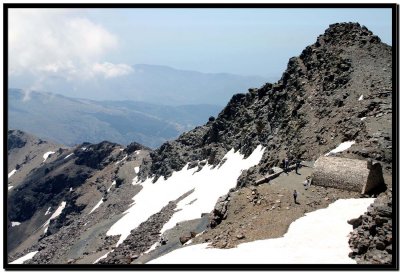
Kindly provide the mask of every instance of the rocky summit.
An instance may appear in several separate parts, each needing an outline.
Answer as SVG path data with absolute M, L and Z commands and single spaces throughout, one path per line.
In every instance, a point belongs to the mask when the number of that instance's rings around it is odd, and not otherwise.
M 179 170 L 188 162 L 192 162 L 191 167 L 197 166 L 205 159 L 212 164 L 218 164 L 227 151 L 233 148 L 246 155 L 250 155 L 257 145 L 261 144 L 267 148 L 261 163 L 243 174 L 237 185 L 250 184 L 276 167 L 286 156 L 307 160 L 315 160 L 320 155 L 328 152 L 343 142 L 351 140 L 357 142 L 343 155 L 350 158 L 373 159 L 382 163 L 387 171 L 391 172 L 392 152 L 392 135 L 391 131 L 392 117 L 392 54 L 391 47 L 380 42 L 379 38 L 366 28 L 354 23 L 331 25 L 324 34 L 319 36 L 314 44 L 305 48 L 299 57 L 294 57 L 289 60 L 287 68 L 279 81 L 273 84 L 268 83 L 258 89 L 251 89 L 246 93 L 234 95 L 227 105 L 216 118 L 211 120 L 205 125 L 183 134 L 175 141 L 167 142 L 150 154 L 151 158 L 141 169 L 140 176 L 155 175 L 155 179 L 161 176 L 170 176 L 173 171 Z
M 89 143 L 68 147 L 30 137 L 19 131 L 8 131 L 9 188 L 7 202 L 7 251 L 9 264 L 34 251 L 34 257 L 24 262 L 30 264 L 142 264 L 192 244 L 206 243 L 215 248 L 236 248 L 241 244 L 259 240 L 282 237 L 294 221 L 303 218 L 305 214 L 326 208 L 337 200 L 376 197 L 374 203 L 362 214 L 347 221 L 354 231 L 349 230 L 348 247 L 352 252 L 344 252 L 345 257 L 360 264 L 392 264 L 392 49 L 365 27 L 355 23 L 340 23 L 332 25 L 298 56 L 290 58 L 282 77 L 275 83 L 269 83 L 233 96 L 217 117 L 211 116 L 206 124 L 184 133 L 175 140 L 167 142 L 154 151 L 136 142 L 125 146 L 106 141 L 96 144 Z M 110 228 L 127 214 L 129 208 L 141 205 L 136 197 L 153 185 L 177 178 L 175 172 L 194 171 L 187 179 L 204 169 L 208 171 L 222 169 L 227 159 L 226 154 L 232 150 L 244 155 L 244 160 L 250 158 L 255 150 L 262 150 L 260 161 L 243 170 L 234 181 L 234 185 L 212 203 L 213 208 L 193 219 L 179 222 L 165 232 L 163 228 L 181 209 L 203 200 L 195 198 L 183 205 L 183 200 L 195 193 L 195 188 L 173 197 L 129 232 L 123 240 L 120 235 L 108 235 Z M 317 185 L 311 182 L 315 160 L 326 155 L 368 161 L 368 165 L 381 165 L 379 176 L 386 184 L 365 194 L 341 188 Z M 146 207 L 153 208 L 158 200 L 155 191 Z M 348 146 L 338 151 L 343 144 Z M 285 166 L 286 157 L 290 164 Z

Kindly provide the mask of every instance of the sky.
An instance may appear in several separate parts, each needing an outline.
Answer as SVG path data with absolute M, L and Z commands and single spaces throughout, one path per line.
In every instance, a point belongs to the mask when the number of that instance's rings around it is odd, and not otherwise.
M 40 88 L 41 83 L 52 78 L 60 77 L 72 82 L 79 80 L 91 81 L 99 78 L 106 79 L 117 78 L 134 72 L 132 64 L 150 64 L 170 66 L 179 69 L 213 73 L 219 72 L 279 78 L 286 67 L 289 58 L 300 54 L 305 47 L 315 42 L 317 37 L 332 23 L 355 21 L 366 26 L 386 43 L 391 45 L 391 9 L 270 9 L 266 8 L 244 9 L 142 9 L 115 9 L 11 9 L 9 15 L 9 78 L 16 77 L 20 80 L 32 82 L 31 89 Z

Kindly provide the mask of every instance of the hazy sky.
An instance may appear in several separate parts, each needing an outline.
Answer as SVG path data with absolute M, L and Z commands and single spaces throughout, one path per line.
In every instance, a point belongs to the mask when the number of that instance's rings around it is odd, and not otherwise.
M 225 72 L 245 75 L 280 76 L 284 70 L 290 57 L 299 55 L 306 46 L 315 42 L 317 37 L 332 23 L 354 21 L 366 26 L 386 43 L 391 44 L 391 9 L 234 9 L 71 9 L 67 10 L 53 9 L 11 10 L 9 16 L 9 76 L 25 76 L 26 80 L 32 80 L 33 88 L 50 77 L 62 77 L 70 81 L 78 80 L 92 80 L 98 77 L 113 78 L 134 72 L 130 65 L 141 63 L 171 66 L 175 68 L 205 72 Z

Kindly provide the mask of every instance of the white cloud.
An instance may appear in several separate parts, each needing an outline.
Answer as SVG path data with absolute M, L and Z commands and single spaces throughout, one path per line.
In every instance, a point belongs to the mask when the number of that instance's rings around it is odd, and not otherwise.
M 107 62 L 103 62 L 105 63 L 95 63 L 93 66 L 93 72 L 96 74 L 100 74 L 104 76 L 106 78 L 110 78 L 125 75 L 130 73 L 133 72 L 133 68 L 131 66 L 124 64 L 114 64 Z
M 9 9 L 9 76 L 18 75 L 29 73 L 40 78 L 51 76 L 60 76 L 69 80 L 74 80 L 78 78 L 87 79 L 99 74 L 108 77 L 118 76 L 129 72 L 128 66 L 124 64 L 114 64 L 101 61 L 109 51 L 117 49 L 118 43 L 118 38 L 102 26 L 70 10 L 54 9 Z

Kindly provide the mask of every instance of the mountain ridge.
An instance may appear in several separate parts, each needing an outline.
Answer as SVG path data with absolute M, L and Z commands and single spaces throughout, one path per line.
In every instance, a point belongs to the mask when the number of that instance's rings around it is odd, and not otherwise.
M 185 104 L 214 104 L 223 106 L 234 93 L 240 90 L 259 85 L 268 80 L 268 78 L 259 76 L 248 76 L 225 73 L 206 73 L 173 68 L 168 66 L 143 64 L 141 65 L 132 65 L 132 72 L 128 74 L 113 78 L 106 78 L 98 77 L 93 80 L 88 81 L 82 80 L 75 80 L 73 85 L 65 79 L 58 77 L 48 78 L 39 85 L 41 91 L 50 90 L 54 93 L 63 94 L 75 97 L 100 101 L 103 100 L 132 100 L 150 103 L 154 103 L 154 101 L 162 101 L 165 105 L 175 106 Z M 19 77 L 10 79 L 9 86 L 28 90 L 32 89 L 32 85 L 24 82 L 30 82 Z
M 248 156 L 259 143 L 271 149 L 263 155 L 262 167 L 258 167 L 257 172 L 249 179 L 253 180 L 268 172 L 270 168 L 279 164 L 281 160 L 287 156 L 304 159 L 317 159 L 317 156 L 325 153 L 342 142 L 355 139 L 360 143 L 364 137 L 368 141 L 372 141 L 377 119 L 388 120 L 384 123 L 391 124 L 391 104 L 382 104 L 391 94 L 391 74 L 386 72 L 391 66 L 391 47 L 384 44 L 364 26 L 350 24 L 333 24 L 321 35 L 313 45 L 306 47 L 300 55 L 289 60 L 287 69 L 277 83 L 268 83 L 258 89 L 251 89 L 247 94 L 235 94 L 215 120 L 193 130 L 182 134 L 178 139 L 164 144 L 158 149 L 151 153 L 151 157 L 155 163 L 148 162 L 139 174 L 143 178 L 154 175 L 156 179 L 161 176 L 169 176 L 172 171 L 179 171 L 187 161 L 201 161 L 206 159 L 212 164 L 218 164 L 229 149 L 233 148 Z M 391 150 L 384 148 L 384 153 L 377 155 L 377 150 L 371 144 L 353 151 L 350 157 L 378 159 L 390 167 L 391 161 Z M 390 125 L 377 141 L 384 147 L 391 147 Z M 370 60 L 381 67 L 373 71 L 377 74 L 364 75 L 363 70 L 371 67 Z M 349 100 L 359 101 L 360 106 L 344 104 Z M 337 47 L 336 40 L 343 39 L 342 47 Z M 267 155 L 272 151 L 276 154 L 274 159 Z M 188 154 L 183 157 L 172 154 Z M 240 135 L 234 132 L 246 131 Z M 308 136 L 310 130 L 316 131 Z M 367 121 L 360 120 L 367 116 Z M 307 139 L 314 136 L 315 140 Z M 354 49 L 359 49 L 355 54 Z M 362 95 L 364 100 L 359 100 Z M 369 119 L 374 124 L 369 124 Z
M 209 115 L 215 115 L 220 107 L 212 105 L 194 105 L 170 106 L 131 101 L 95 101 L 87 99 L 77 99 L 57 94 L 30 91 L 26 99 L 26 92 L 18 89 L 9 89 L 9 128 L 23 130 L 45 138 L 71 146 L 83 142 L 95 142 L 107 140 L 124 144 L 128 144 L 133 141 L 141 142 L 146 145 L 156 147 L 166 140 L 174 138 L 184 131 L 208 119 Z

